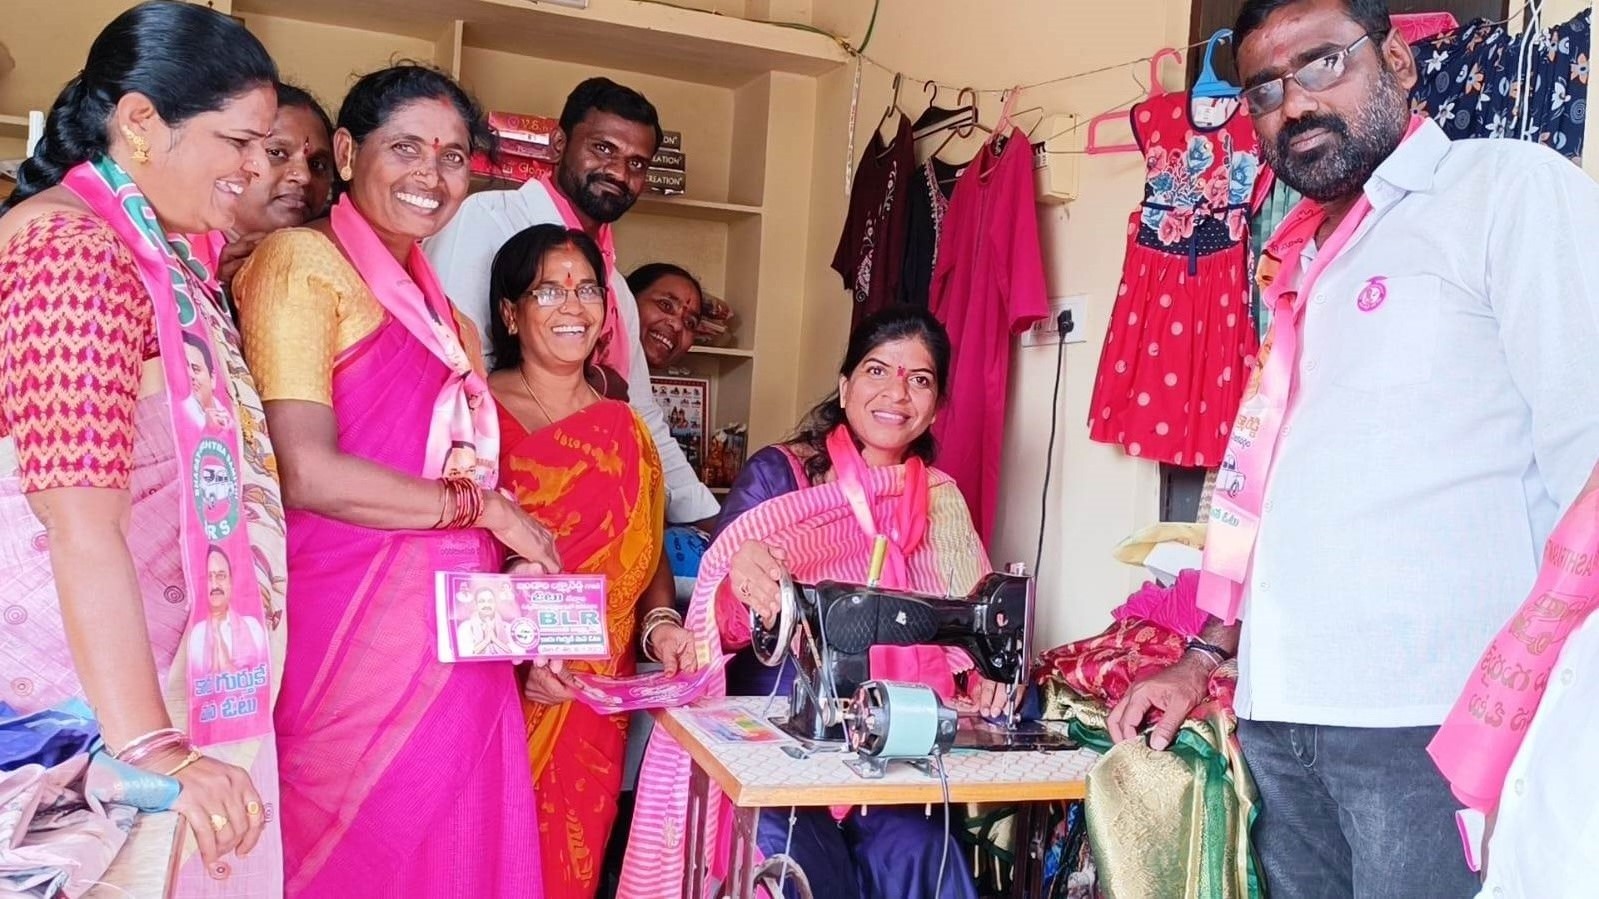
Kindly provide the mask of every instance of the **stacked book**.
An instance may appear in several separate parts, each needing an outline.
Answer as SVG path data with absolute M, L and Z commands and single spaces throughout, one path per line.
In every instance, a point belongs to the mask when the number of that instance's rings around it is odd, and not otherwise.
M 662 195 L 682 195 L 686 189 L 686 157 L 684 152 L 681 133 L 674 131 L 664 131 L 661 145 L 653 158 L 647 174 L 647 188 L 650 192 Z

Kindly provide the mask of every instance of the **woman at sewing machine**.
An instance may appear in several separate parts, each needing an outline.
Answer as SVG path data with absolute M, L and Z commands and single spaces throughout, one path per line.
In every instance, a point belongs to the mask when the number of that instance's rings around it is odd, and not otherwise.
M 779 580 L 786 571 L 799 581 L 869 581 L 874 542 L 886 536 L 888 549 L 878 579 L 883 587 L 962 596 L 990 567 L 962 496 L 950 477 L 931 467 L 935 447 L 929 429 L 946 394 L 950 339 L 936 318 L 918 307 L 894 307 L 862 322 L 853 334 L 839 372 L 838 391 L 813 408 L 792 438 L 751 455 L 725 502 L 712 546 L 703 561 L 687 625 L 708 652 L 743 651 L 727 671 L 728 694 L 766 694 L 792 680 L 792 669 L 766 669 L 748 657 L 751 610 L 769 622 L 779 611 Z M 791 831 L 787 810 L 762 813 L 757 843 L 764 856 L 787 854 L 799 864 L 815 896 L 911 899 L 977 896 L 966 861 L 942 828 L 942 816 L 926 817 L 922 808 L 884 806 L 863 814 L 849 808 L 799 809 Z M 656 734 L 646 759 L 621 893 L 642 895 L 681 876 L 682 843 L 665 836 L 664 822 L 684 820 L 688 761 L 668 736 Z M 964 652 L 937 647 L 873 647 L 874 676 L 925 683 L 951 704 L 990 715 L 1003 711 L 1006 687 L 978 678 Z M 711 802 L 707 831 L 716 836 L 719 802 Z

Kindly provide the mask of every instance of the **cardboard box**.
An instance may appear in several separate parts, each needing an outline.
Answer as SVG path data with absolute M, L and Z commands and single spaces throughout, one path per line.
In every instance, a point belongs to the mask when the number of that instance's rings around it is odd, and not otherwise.
M 493 163 L 482 153 L 473 153 L 470 172 L 474 175 L 520 184 L 552 174 L 554 170 L 554 164 L 522 156 L 502 154 L 497 165 Z
M 686 157 L 683 151 L 662 149 L 657 152 L 651 161 L 650 168 L 681 172 L 686 171 Z
M 668 195 L 675 195 L 684 193 L 686 188 L 686 176 L 685 172 L 662 169 L 650 168 L 647 173 L 647 189 L 653 193 Z
M 563 137 L 560 133 L 558 120 L 553 118 L 496 111 L 491 111 L 488 116 L 490 126 L 500 137 L 502 155 L 522 157 L 543 162 L 554 163 L 559 161 Z

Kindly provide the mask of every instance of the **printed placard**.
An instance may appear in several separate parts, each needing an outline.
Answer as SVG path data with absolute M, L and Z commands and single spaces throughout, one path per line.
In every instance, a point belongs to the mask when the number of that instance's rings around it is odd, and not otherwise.
M 518 575 L 460 572 L 440 572 L 435 576 L 439 659 L 444 662 L 502 660 L 609 659 L 611 651 L 606 623 L 606 578 L 601 575 Z

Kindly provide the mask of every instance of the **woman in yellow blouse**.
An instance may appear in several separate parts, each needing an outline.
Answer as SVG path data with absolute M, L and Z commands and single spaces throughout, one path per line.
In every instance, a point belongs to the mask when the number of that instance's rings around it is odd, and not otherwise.
M 289 592 L 305 605 L 289 650 L 278 714 L 287 892 L 292 896 L 540 897 L 538 841 L 520 705 L 511 662 L 482 661 L 450 666 L 437 661 L 432 597 L 436 571 L 500 571 L 506 547 L 528 563 L 552 572 L 559 567 L 549 534 L 497 490 L 498 425 L 473 328 L 463 326 L 417 246 L 451 218 L 467 192 L 470 153 L 493 142 L 480 110 L 453 80 L 431 69 L 406 64 L 370 74 L 354 85 L 340 112 L 333 149 L 348 191 L 325 220 L 264 239 L 234 282 L 247 355 L 258 376 L 289 508 Z

